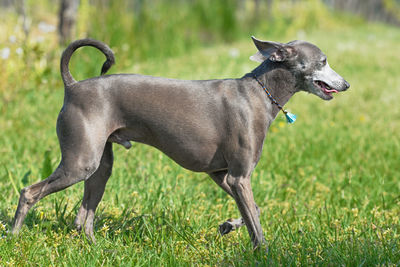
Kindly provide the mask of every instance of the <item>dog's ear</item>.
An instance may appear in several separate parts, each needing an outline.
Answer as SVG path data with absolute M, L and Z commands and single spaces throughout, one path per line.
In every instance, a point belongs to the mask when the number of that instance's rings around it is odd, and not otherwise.
M 249 58 L 252 60 L 261 63 L 268 59 L 274 50 L 280 49 L 279 48 L 283 45 L 281 44 L 276 42 L 266 41 L 259 40 L 253 36 L 251 37 L 254 43 L 258 50 L 258 52 Z
M 261 63 L 267 59 L 274 62 L 282 62 L 296 55 L 296 51 L 294 47 L 289 45 L 277 42 L 259 40 L 252 36 L 252 40 L 259 51 L 249 58 L 252 60 Z
M 250 55 L 250 60 L 260 63 L 264 62 L 264 61 L 268 58 L 264 56 L 261 52 L 257 52 L 257 53 L 251 56 Z
M 297 53 L 296 49 L 292 46 L 284 44 L 283 45 L 283 46 L 270 54 L 269 59 L 270 60 L 274 62 L 281 62 L 294 58 L 297 54 Z

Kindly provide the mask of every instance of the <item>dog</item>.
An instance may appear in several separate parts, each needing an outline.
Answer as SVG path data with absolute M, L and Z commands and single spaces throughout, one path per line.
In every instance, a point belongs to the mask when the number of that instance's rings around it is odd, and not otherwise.
M 303 41 L 294 41 L 287 43 L 264 41 L 251 37 L 258 51 L 250 59 L 259 62 L 259 66 L 239 79 L 205 80 L 179 80 L 133 74 L 104 75 L 115 62 L 113 51 L 101 42 L 91 39 L 73 41 L 62 54 L 60 67 L 65 89 L 64 103 L 57 120 L 57 132 L 62 156 L 59 165 L 48 178 L 21 190 L 19 201 L 13 223 L 13 233 L 18 233 L 29 209 L 43 197 L 66 188 L 81 181 L 85 181 L 83 200 L 74 223 L 79 230 L 84 229 L 86 235 L 95 242 L 93 223 L 95 212 L 104 192 L 106 184 L 112 172 L 113 160 L 112 143 L 120 144 L 129 150 L 133 141 L 156 147 L 184 168 L 197 172 L 205 172 L 227 193 L 234 198 L 242 218 L 229 220 L 219 226 L 220 234 L 225 234 L 245 224 L 253 245 L 257 247 L 265 242 L 259 218 L 259 210 L 254 200 L 250 181 L 251 175 L 261 156 L 264 141 L 269 127 L 286 102 L 297 92 L 306 91 L 326 100 L 333 99 L 333 93 L 347 90 L 350 84 L 329 67 L 326 56 L 316 45 Z M 77 82 L 72 76 L 68 67 L 70 58 L 75 50 L 84 46 L 92 46 L 103 52 L 106 57 L 100 76 Z

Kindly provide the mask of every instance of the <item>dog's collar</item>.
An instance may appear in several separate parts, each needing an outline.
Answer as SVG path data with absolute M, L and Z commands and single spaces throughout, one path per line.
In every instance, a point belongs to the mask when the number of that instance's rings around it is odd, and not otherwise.
M 283 106 L 280 105 L 269 92 L 262 82 L 258 79 L 256 75 L 254 73 L 253 77 L 259 84 L 263 89 L 266 94 L 273 104 L 275 104 L 284 114 L 288 123 L 293 123 L 295 122 L 297 117 L 296 115 L 289 112 L 284 109 Z

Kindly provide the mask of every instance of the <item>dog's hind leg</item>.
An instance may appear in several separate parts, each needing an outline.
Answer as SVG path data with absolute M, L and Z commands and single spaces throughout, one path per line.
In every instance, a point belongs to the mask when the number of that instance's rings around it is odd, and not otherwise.
M 75 224 L 78 230 L 80 230 L 84 227 L 85 233 L 90 240 L 95 243 L 94 231 L 93 233 L 94 218 L 95 212 L 98 205 L 102 197 L 108 180 L 112 172 L 113 160 L 112 142 L 107 142 L 101 159 L 99 168 L 93 173 L 91 177 L 85 181 L 84 194 L 81 206 L 78 212 L 77 216 L 75 220 Z
M 57 168 L 49 177 L 42 181 L 27 187 L 21 190 L 18 206 L 14 217 L 13 228 L 12 233 L 18 233 L 27 214 L 31 207 L 40 200 L 46 196 L 55 192 L 57 192 L 85 179 L 87 177 L 91 175 L 92 170 L 84 168 L 83 170 L 76 170 L 72 172 L 66 169 L 62 162 Z
M 233 219 L 231 218 L 219 225 L 219 231 L 221 235 L 224 235 L 229 233 L 245 225 L 244 220 L 240 217 L 241 218 Z M 228 173 L 227 169 L 223 171 L 221 171 L 210 173 L 209 174 L 209 175 L 214 181 L 217 184 L 227 193 L 231 196 L 233 197 L 233 194 L 231 189 L 226 180 Z M 259 218 L 260 212 L 258 206 L 255 203 L 255 206 L 257 211 L 257 215 Z
M 57 129 L 62 155 L 61 162 L 54 172 L 46 179 L 21 190 L 18 206 L 15 215 L 13 225 L 13 233 L 18 233 L 27 214 L 30 208 L 41 199 L 48 195 L 66 188 L 76 183 L 89 178 L 98 168 L 100 163 L 105 146 L 107 137 L 98 132 L 95 139 L 91 133 L 93 126 L 83 120 L 75 120 L 74 124 L 71 119 L 76 119 L 79 113 L 64 115 L 60 114 Z

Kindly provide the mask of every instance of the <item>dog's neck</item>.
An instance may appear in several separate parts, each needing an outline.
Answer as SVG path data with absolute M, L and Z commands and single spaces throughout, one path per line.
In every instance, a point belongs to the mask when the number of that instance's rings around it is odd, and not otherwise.
M 261 85 L 255 80 L 254 76 L 266 87 L 268 91 L 277 102 L 283 107 L 296 92 L 297 93 L 295 76 L 288 70 L 283 68 L 278 64 L 271 63 L 266 61 L 260 65 L 250 73 L 246 74 L 242 79 L 254 84 L 255 90 L 259 90 L 264 95 L 266 102 L 272 104 L 272 115 L 274 119 L 279 111 L 280 111 L 277 105 L 272 103 L 264 91 Z

